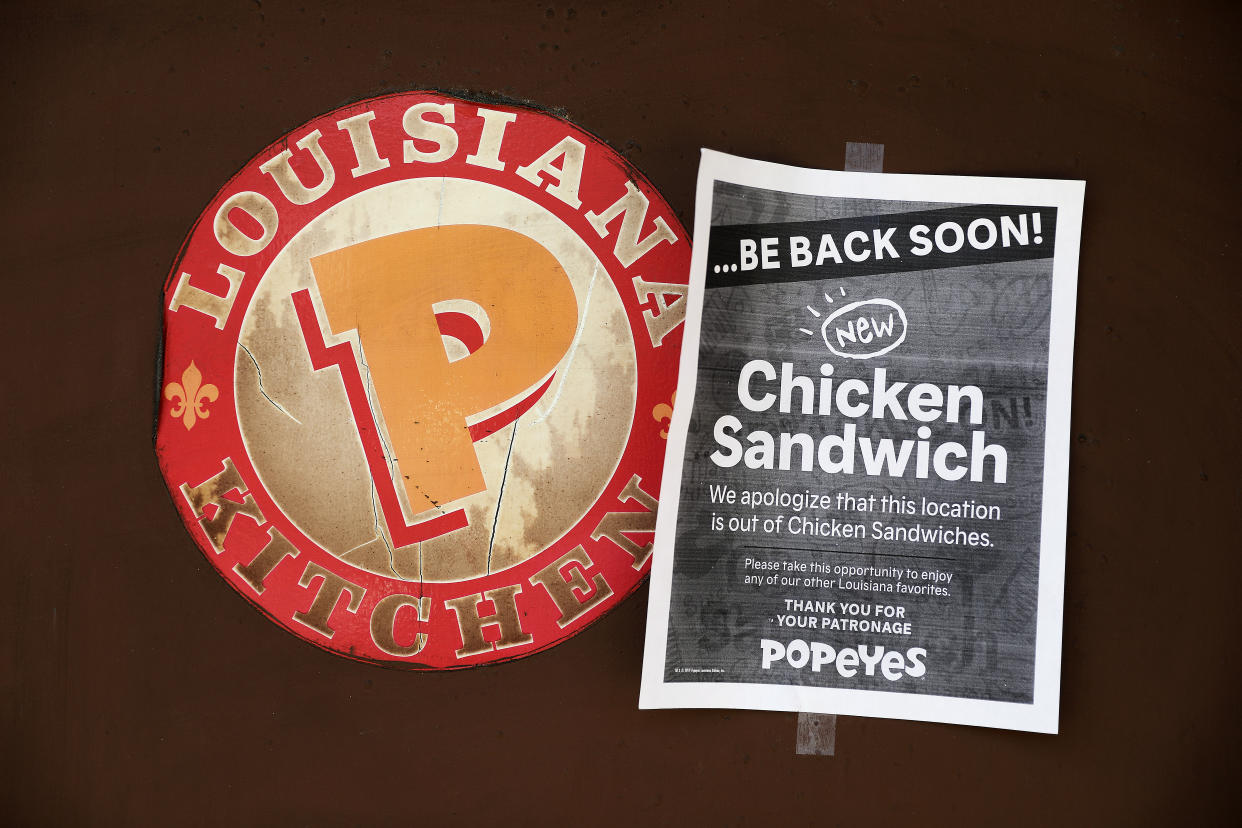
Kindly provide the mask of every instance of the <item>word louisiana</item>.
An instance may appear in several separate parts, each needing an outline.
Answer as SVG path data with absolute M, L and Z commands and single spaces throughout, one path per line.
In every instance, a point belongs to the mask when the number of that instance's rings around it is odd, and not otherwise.
M 865 474 L 869 476 L 905 477 L 913 466 L 914 478 L 924 479 L 933 476 L 950 481 L 968 479 L 1003 484 L 1007 481 L 1007 452 L 1001 444 L 988 444 L 985 430 L 972 430 L 969 446 L 951 440 L 931 445 L 932 430 L 926 425 L 918 426 L 915 439 L 858 437 L 855 422 L 845 423 L 839 434 L 777 433 L 757 429 L 740 436 L 746 427 L 738 417 L 727 413 L 716 420 L 713 435 L 719 448 L 710 455 L 713 464 L 727 469 L 743 463 L 747 468 L 812 471 L 816 466 L 826 474 Z M 983 392 L 975 385 L 950 385 L 946 388 L 930 383 L 889 382 L 885 368 L 875 368 L 871 383 L 852 377 L 834 385 L 832 364 L 822 364 L 818 385 L 810 377 L 794 374 L 793 363 L 782 362 L 780 372 L 766 360 L 751 360 L 742 367 L 737 384 L 737 399 L 747 411 L 826 416 L 838 415 L 854 420 L 864 417 L 905 421 L 959 423 L 965 413 L 967 424 L 982 425 L 984 413 Z

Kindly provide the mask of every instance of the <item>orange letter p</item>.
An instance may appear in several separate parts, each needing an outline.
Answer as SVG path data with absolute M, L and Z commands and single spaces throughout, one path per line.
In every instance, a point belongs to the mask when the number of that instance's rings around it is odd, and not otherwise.
M 537 242 L 517 232 L 492 226 L 457 225 L 412 230 L 363 242 L 312 258 L 311 262 L 331 331 L 339 334 L 355 328 L 389 433 L 393 458 L 400 462 L 406 492 L 415 511 L 441 506 L 487 489 L 472 443 L 511 422 L 534 403 L 550 383 L 552 373 L 572 344 L 578 321 L 577 302 L 571 282 L 555 257 Z M 485 319 L 455 311 L 435 312 L 436 305 L 462 299 L 484 312 Z M 457 337 L 470 353 L 456 361 L 449 358 L 441 336 Z

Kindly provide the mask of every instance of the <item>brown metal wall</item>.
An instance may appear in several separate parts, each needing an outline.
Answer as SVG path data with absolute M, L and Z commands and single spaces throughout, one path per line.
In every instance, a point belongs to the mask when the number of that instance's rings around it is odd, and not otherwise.
M 12 824 L 451 824 L 469 821 L 733 824 L 1127 824 L 1224 821 L 1237 774 L 1236 617 L 1239 420 L 1238 12 L 1225 3 L 721 3 L 272 3 L 7 4 L 0 14 L 4 271 L 3 552 L 14 575 L 1 602 L 2 812 Z M 835 758 L 795 757 L 793 714 L 636 711 L 646 591 L 566 645 L 518 663 L 441 676 L 390 672 L 328 655 L 284 633 L 238 598 L 203 560 L 172 509 L 151 450 L 151 409 L 161 284 L 186 230 L 211 196 L 249 156 L 289 129 L 352 98 L 409 86 L 493 90 L 557 107 L 622 150 L 658 185 L 688 225 L 699 146 L 807 166 L 840 166 L 845 140 L 885 142 L 888 171 L 1086 178 L 1088 182 L 1078 310 L 1061 736 L 1051 737 L 901 721 L 842 719 Z

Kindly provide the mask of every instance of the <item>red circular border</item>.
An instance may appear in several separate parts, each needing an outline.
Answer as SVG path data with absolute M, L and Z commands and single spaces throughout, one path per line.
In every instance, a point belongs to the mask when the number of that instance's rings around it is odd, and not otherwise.
M 635 590 L 650 569 L 649 556 L 636 570 L 634 557 L 607 537 L 590 538 L 604 516 L 613 512 L 648 512 L 639 501 L 619 497 L 635 475 L 643 492 L 658 500 L 667 424 L 652 412 L 673 402 L 683 326 L 675 327 L 653 348 L 642 312 L 659 313 L 652 296 L 640 300 L 632 280 L 686 285 L 691 241 L 675 215 L 648 180 L 602 141 L 569 121 L 522 105 L 471 100 L 420 90 L 363 100 L 319 116 L 297 128 L 253 157 L 213 198 L 189 232 L 164 288 L 164 340 L 161 392 L 194 362 L 205 383 L 216 384 L 220 397 L 208 405 L 209 415 L 188 429 L 171 414 L 175 403 L 161 395 L 156 443 L 160 466 L 183 521 L 202 551 L 230 585 L 285 629 L 321 648 L 359 660 L 414 669 L 452 669 L 522 657 L 549 648 L 587 627 Z M 351 566 L 317 546 L 296 529 L 264 489 L 242 443 L 232 386 L 237 342 L 247 306 L 273 258 L 310 220 L 347 197 L 392 181 L 421 177 L 464 177 L 510 189 L 538 203 L 576 232 L 605 266 L 625 307 L 632 334 L 637 366 L 637 391 L 630 436 L 614 473 L 597 502 L 565 536 L 521 564 L 487 576 L 451 583 L 419 583 L 387 578 Z M 522 586 L 515 600 L 522 628 L 530 643 L 457 659 L 462 640 L 457 615 L 444 601 L 515 584 Z M 219 554 L 206 537 L 199 516 L 181 493 L 181 485 L 196 486 L 219 474 L 230 457 L 267 522 L 261 525 L 244 514 L 235 517 Z M 212 231 L 215 213 L 226 199 L 246 189 L 264 194 L 278 207 L 279 225 L 274 238 L 260 253 L 243 258 L 224 251 Z M 624 195 L 629 180 L 651 201 L 641 235 L 650 234 L 655 217 L 665 219 L 678 241 L 659 244 L 628 268 L 612 252 L 622 220 L 615 218 L 603 239 L 584 219 L 588 211 L 602 212 Z M 557 624 L 562 615 L 546 589 L 529 578 L 578 544 L 593 562 L 582 573 L 589 584 L 602 575 L 613 595 L 562 628 Z M 292 205 L 258 166 L 287 148 L 293 150 L 295 168 L 313 182 L 317 173 L 293 144 L 317 128 L 322 133 L 320 144 L 336 171 L 335 183 L 322 197 L 305 206 Z M 402 115 L 412 104 L 454 103 L 458 148 L 449 160 L 433 163 L 402 161 Z M 577 211 L 514 173 L 569 135 L 587 146 Z M 409 645 L 418 633 L 428 634 L 422 651 L 403 659 L 378 648 L 370 633 L 370 615 L 379 599 L 396 592 L 431 598 L 429 620 L 423 622 L 411 606 L 398 612 L 393 638 Z M 348 610 L 350 595 L 342 595 L 331 612 L 331 639 L 292 618 L 310 607 L 321 581 L 298 582 L 312 562 L 366 590 L 355 613 Z M 191 273 L 191 285 L 222 295 L 228 284 L 216 271 L 224 263 L 246 273 L 223 330 L 209 316 L 186 307 L 175 312 L 167 310 L 181 273 Z M 464 163 L 478 142 L 482 124 L 475 107 L 516 113 L 503 138 L 501 172 Z M 348 172 L 356 163 L 348 134 L 337 128 L 337 120 L 374 111 L 370 125 L 380 157 L 390 159 L 390 167 L 354 178 Z M 272 525 L 299 549 L 298 556 L 283 559 L 265 579 L 260 595 L 232 569 L 251 560 L 268 542 Z M 642 547 L 650 543 L 650 533 L 635 533 L 629 538 Z M 480 616 L 491 615 L 495 606 L 485 598 L 478 606 Z M 497 625 L 482 628 L 488 642 L 500 637 Z M 240 502 L 244 493 L 233 490 L 228 498 Z M 577 564 L 561 570 L 568 579 Z

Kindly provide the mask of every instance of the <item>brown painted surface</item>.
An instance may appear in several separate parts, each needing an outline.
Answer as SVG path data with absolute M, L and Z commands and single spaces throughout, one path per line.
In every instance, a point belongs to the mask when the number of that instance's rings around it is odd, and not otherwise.
M 419 4 L 214 3 L 8 4 L 0 14 L 0 61 L 8 125 L 2 166 L 5 312 L 3 549 L 16 570 L 0 607 L 0 701 L 3 705 L 0 811 L 8 824 L 449 824 L 486 819 L 531 823 L 834 824 L 1142 824 L 1223 822 L 1235 797 L 1238 547 L 1239 272 L 1239 13 L 1227 4 L 1049 2 L 1034 4 L 654 4 Z M 792 713 L 636 710 L 646 590 L 569 643 L 521 662 L 444 675 L 397 673 L 331 656 L 291 637 L 236 597 L 195 548 L 167 497 L 150 443 L 161 283 L 192 220 L 231 173 L 275 136 L 347 100 L 400 87 L 491 90 L 557 107 L 628 154 L 690 224 L 698 147 L 811 166 L 840 166 L 845 140 L 884 142 L 887 171 L 1086 178 L 1088 186 L 1078 305 L 1061 734 L 1054 737 L 909 722 L 842 718 L 834 758 L 795 756 Z

